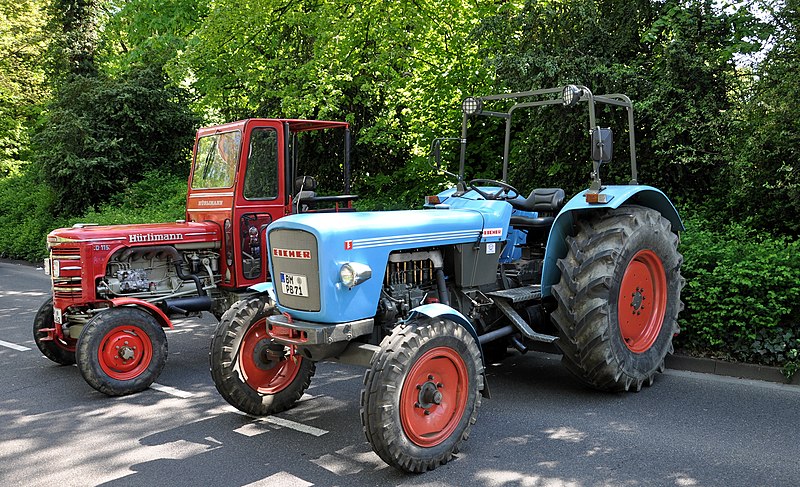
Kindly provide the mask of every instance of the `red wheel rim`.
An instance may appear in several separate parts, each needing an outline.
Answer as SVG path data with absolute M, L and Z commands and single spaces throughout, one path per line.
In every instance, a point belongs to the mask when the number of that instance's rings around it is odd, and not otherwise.
M 445 441 L 457 427 L 465 412 L 468 397 L 469 379 L 466 364 L 460 355 L 453 349 L 446 347 L 438 347 L 428 351 L 419 358 L 406 376 L 401 392 L 400 403 L 400 416 L 402 427 L 407 437 L 415 444 L 421 447 L 433 447 Z
M 99 365 L 110 378 L 117 380 L 130 380 L 142 374 L 150 365 L 153 355 L 153 346 L 150 338 L 142 329 L 132 326 L 118 326 L 114 328 L 103 337 L 98 350 Z
M 246 384 L 261 394 L 274 394 L 289 386 L 296 377 L 301 367 L 302 357 L 297 356 L 293 346 L 287 357 L 276 361 L 276 356 L 271 358 L 267 355 L 268 351 L 267 346 L 273 341 L 266 329 L 266 320 L 262 319 L 251 327 L 246 333 L 241 344 L 238 362 L 240 371 Z
M 662 261 L 652 250 L 640 250 L 633 258 L 625 271 L 620 288 L 618 303 L 618 317 L 622 338 L 628 349 L 635 353 L 644 353 L 654 344 L 661 330 L 665 314 L 667 295 L 666 277 Z

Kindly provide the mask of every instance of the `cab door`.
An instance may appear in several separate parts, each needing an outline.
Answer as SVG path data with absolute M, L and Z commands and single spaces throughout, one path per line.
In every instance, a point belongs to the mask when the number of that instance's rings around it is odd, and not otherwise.
M 234 264 L 237 287 L 242 287 L 266 281 L 268 274 L 268 264 L 265 236 L 266 227 L 274 220 L 285 215 L 286 188 L 282 182 L 286 180 L 284 172 L 285 144 L 282 124 L 277 120 L 251 120 L 246 127 L 243 140 L 242 161 L 237 174 L 238 190 L 235 199 L 233 222 Z

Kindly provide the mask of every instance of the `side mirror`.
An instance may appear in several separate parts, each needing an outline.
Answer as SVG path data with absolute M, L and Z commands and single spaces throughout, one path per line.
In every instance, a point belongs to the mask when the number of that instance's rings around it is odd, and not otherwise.
M 591 156 L 592 160 L 601 163 L 607 163 L 612 160 L 613 148 L 613 134 L 611 128 L 598 128 L 591 131 L 591 142 L 592 146 L 591 151 Z

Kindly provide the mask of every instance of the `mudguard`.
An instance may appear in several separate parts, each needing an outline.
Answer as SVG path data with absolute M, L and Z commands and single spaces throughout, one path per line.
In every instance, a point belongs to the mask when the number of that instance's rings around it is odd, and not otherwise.
M 585 195 L 588 190 L 583 191 L 572 198 L 557 215 L 548 238 L 543 269 L 541 288 L 543 296 L 551 296 L 551 286 L 560 281 L 560 272 L 557 266 L 558 260 L 566 256 L 568 249 L 566 238 L 571 235 L 576 213 L 603 209 L 615 209 L 626 203 L 634 204 L 650 208 L 659 212 L 671 223 L 673 232 L 681 231 L 685 229 L 677 210 L 664 193 L 653 187 L 641 185 L 626 185 L 622 186 L 605 186 L 601 192 L 607 196 L 607 203 L 594 204 L 586 203 Z
M 274 284 L 271 282 L 262 282 L 248 287 L 248 291 L 249 290 L 253 291 L 258 294 L 262 294 L 266 293 L 272 302 L 277 302 L 276 295 L 274 288 Z
M 124 306 L 128 306 L 139 307 L 150 313 L 159 323 L 164 328 L 174 328 L 173 324 L 167 315 L 159 308 L 155 305 L 149 302 L 140 299 L 127 297 L 122 297 L 109 300 L 115 307 Z
M 481 392 L 484 397 L 490 398 L 488 379 L 486 375 L 485 361 L 483 351 L 476 331 L 471 322 L 458 311 L 451 307 L 440 303 L 432 303 L 419 306 L 411 310 L 408 319 L 412 319 L 418 314 L 426 316 L 430 318 L 441 318 L 450 320 L 460 325 L 466 329 L 474 339 L 481 355 L 481 359 L 484 366 L 484 387 Z

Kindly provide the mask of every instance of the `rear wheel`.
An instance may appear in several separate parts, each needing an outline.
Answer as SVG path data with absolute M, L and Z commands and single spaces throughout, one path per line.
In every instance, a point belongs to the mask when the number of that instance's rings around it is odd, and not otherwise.
M 478 347 L 474 339 L 464 328 L 453 322 L 439 319 L 410 320 L 384 339 L 365 376 L 365 386 L 361 394 L 361 418 L 365 433 L 375 452 L 390 465 L 406 472 L 424 472 L 446 463 L 458 452 L 461 442 L 468 438 L 471 427 L 475 422 L 483 388 L 483 367 Z
M 130 307 L 116 307 L 101 312 L 85 325 L 78 340 L 76 354 L 78 367 L 86 382 L 98 391 L 111 396 L 120 396 L 139 392 L 148 388 L 156 379 L 165 365 L 167 356 L 167 343 L 164 331 L 155 318 L 146 311 Z
M 33 327 L 33 333 L 35 342 L 38 348 L 45 357 L 56 363 L 63 365 L 70 365 L 75 363 L 75 354 L 76 340 L 67 338 L 61 339 L 49 332 L 55 328 L 54 316 L 53 299 L 51 298 L 42 304 L 35 317 Z M 47 339 L 48 336 L 54 336 L 52 340 Z
M 567 239 L 569 249 L 566 257 L 558 261 L 562 280 L 551 289 L 559 307 L 551 315 L 561 335 L 557 343 L 563 352 L 563 363 L 582 381 L 593 388 L 611 391 L 640 390 L 643 385 L 651 385 L 656 372 L 663 371 L 665 356 L 673 351 L 672 338 L 678 332 L 677 317 L 683 306 L 679 295 L 684 282 L 679 272 L 683 257 L 677 252 L 678 236 L 671 231 L 670 222 L 653 209 L 630 205 L 603 213 L 597 213 L 577 223 L 577 234 Z
M 274 414 L 291 408 L 300 398 L 308 387 L 315 372 L 315 363 L 296 354 L 296 349 L 275 342 L 267 332 L 266 318 L 273 313 L 274 308 L 258 297 L 239 301 L 223 315 L 212 340 L 209 358 L 211 374 L 218 392 L 232 405 L 243 412 L 256 416 Z

